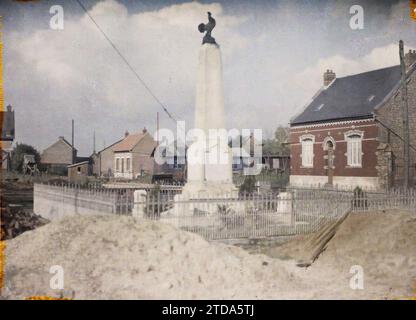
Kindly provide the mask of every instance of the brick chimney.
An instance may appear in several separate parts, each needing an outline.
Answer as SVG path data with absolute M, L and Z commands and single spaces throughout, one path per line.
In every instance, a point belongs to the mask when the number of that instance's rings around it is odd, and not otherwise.
M 124 136 L 126 137 L 130 134 L 129 133 L 126 129 Z
M 405 54 L 404 60 L 405 62 L 406 68 L 408 68 L 413 64 L 416 62 L 416 50 L 409 50 L 409 52 Z
M 142 131 L 144 135 L 145 134 L 147 133 L 147 130 L 145 126 Z
M 327 69 L 325 73 L 324 71 L 323 80 L 324 86 L 328 86 L 335 78 L 336 80 L 336 74 L 331 70 Z

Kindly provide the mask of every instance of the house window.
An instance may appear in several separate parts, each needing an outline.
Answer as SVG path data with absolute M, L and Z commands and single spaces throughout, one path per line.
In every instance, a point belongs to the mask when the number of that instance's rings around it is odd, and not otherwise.
M 127 158 L 126 161 L 126 171 L 129 172 L 130 170 L 130 158 Z
M 120 160 L 118 157 L 116 160 L 116 170 L 118 173 L 120 166 L 120 162 L 119 164 Z
M 124 158 L 122 158 L 121 161 L 121 173 L 124 173 Z
M 301 153 L 302 163 L 302 167 L 307 167 L 312 168 L 313 166 L 313 161 L 314 155 L 313 151 L 314 143 L 314 136 L 311 135 L 301 136 L 301 146 L 302 150 Z
M 361 167 L 362 165 L 362 144 L 363 134 L 364 133 L 356 131 L 358 132 L 351 132 L 347 133 L 345 137 L 347 142 L 347 165 L 351 167 Z

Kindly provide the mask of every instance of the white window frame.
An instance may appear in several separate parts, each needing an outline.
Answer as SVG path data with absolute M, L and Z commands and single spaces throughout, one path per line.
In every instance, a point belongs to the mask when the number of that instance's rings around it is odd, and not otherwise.
M 362 151 L 362 143 L 364 135 L 364 131 L 352 130 L 345 133 L 344 135 L 347 145 L 347 153 L 345 154 L 347 158 L 347 167 L 356 168 L 362 168 L 363 157 L 364 153 Z
M 314 152 L 315 136 L 310 134 L 306 134 L 308 135 L 303 135 L 300 137 L 301 151 L 301 167 L 306 168 L 313 168 L 314 164 Z

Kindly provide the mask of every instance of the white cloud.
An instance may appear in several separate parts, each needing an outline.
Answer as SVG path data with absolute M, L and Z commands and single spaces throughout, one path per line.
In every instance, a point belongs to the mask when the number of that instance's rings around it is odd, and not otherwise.
M 104 0 L 91 7 L 90 13 L 159 98 L 177 118 L 187 120 L 187 129 L 193 122 L 195 84 L 198 50 L 203 36 L 197 30 L 197 25 L 207 20 L 206 12 L 211 11 L 218 22 L 213 34 L 221 47 L 223 57 L 225 94 L 227 121 L 229 127 L 274 129 L 277 125 L 287 123 L 321 86 L 323 70 L 332 69 L 340 76 L 398 64 L 398 37 L 412 44 L 416 24 L 409 19 L 404 21 L 403 6 L 393 7 L 390 20 L 383 22 L 384 16 L 371 20 L 371 9 L 366 11 L 366 29 L 361 33 L 354 33 L 349 28 L 348 5 L 339 1 L 321 6 L 283 1 L 273 5 L 237 4 L 228 7 L 219 3 L 203 4 L 195 1 L 134 13 L 116 0 Z M 5 83 L 6 101 L 16 107 L 17 140 L 33 144 L 41 149 L 54 141 L 60 135 L 70 136 L 70 118 L 76 119 L 76 144 L 83 155 L 92 151 L 92 132 L 96 130 L 97 146 L 101 147 L 104 139 L 107 145 L 122 136 L 125 130 L 134 131 L 146 126 L 152 130 L 155 126 L 157 110 L 161 116 L 161 126 L 172 125 L 156 103 L 117 55 L 86 15 L 72 16 L 81 10 L 78 6 L 75 12 L 65 13 L 65 28 L 62 32 L 48 29 L 31 28 L 30 19 L 49 19 L 48 14 L 37 16 L 25 11 L 24 27 L 5 34 Z
M 139 130 L 144 126 L 154 126 L 157 110 L 164 122 L 169 123 L 160 107 L 151 97 L 113 50 L 86 14 L 77 20 L 67 20 L 63 31 L 45 29 L 27 33 L 13 32 L 9 34 L 10 40 L 6 51 L 13 62 L 8 64 L 8 83 L 12 83 L 8 98 L 18 109 L 36 102 L 43 116 L 37 116 L 34 109 L 18 116 L 18 138 L 34 143 L 43 148 L 64 133 L 69 135 L 70 119 L 75 117 L 78 128 L 78 143 L 84 153 L 90 152 L 92 131 L 96 130 L 98 139 L 105 139 L 108 144 L 122 136 L 125 129 Z M 191 2 L 164 7 L 160 10 L 129 14 L 125 6 L 114 0 L 105 0 L 94 5 L 89 12 L 153 91 L 175 116 L 193 121 L 193 112 L 196 69 L 198 51 L 202 36 L 197 29 L 198 24 L 207 20 L 206 12 L 211 11 L 218 22 L 213 34 L 221 45 L 223 39 L 228 39 L 222 47 L 225 61 L 245 45 L 246 40 L 234 29 L 244 22 L 244 17 L 237 17 L 224 14 L 221 3 L 205 4 Z M 33 128 L 26 126 L 29 114 L 40 128 L 33 136 Z

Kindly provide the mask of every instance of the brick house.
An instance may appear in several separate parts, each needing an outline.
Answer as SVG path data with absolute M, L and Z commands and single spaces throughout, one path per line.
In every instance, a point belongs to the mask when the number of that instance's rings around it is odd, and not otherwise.
M 157 144 L 153 138 L 145 129 L 141 132 L 130 134 L 126 133 L 125 138 L 115 145 L 113 149 L 114 155 L 113 170 L 115 178 L 133 179 L 141 176 L 153 174 L 154 164 L 154 160 L 152 156 L 153 151 Z
M 338 79 L 332 70 L 327 70 L 324 74 L 324 85 L 302 112 L 291 120 L 290 127 L 291 167 L 290 184 L 296 186 L 333 185 L 351 188 L 358 186 L 366 188 L 384 188 L 402 184 L 404 177 L 404 170 L 401 84 L 401 67 L 399 65 L 344 77 Z M 415 185 L 416 149 L 416 51 L 409 51 L 405 56 L 406 73 L 408 96 L 410 139 L 410 182 Z

